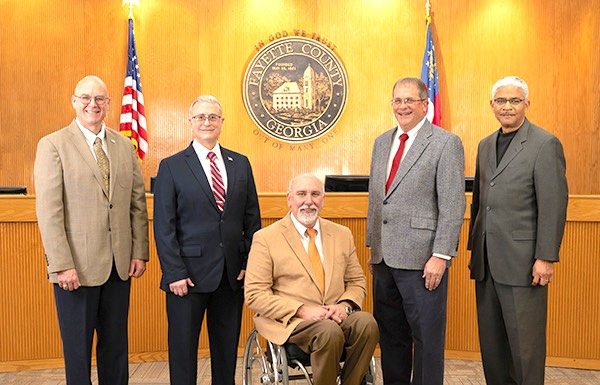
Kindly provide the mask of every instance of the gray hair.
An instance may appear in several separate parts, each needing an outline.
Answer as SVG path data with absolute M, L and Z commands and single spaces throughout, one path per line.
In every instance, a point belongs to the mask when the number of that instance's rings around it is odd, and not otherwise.
M 528 100 L 528 86 L 526 82 L 522 79 L 516 76 L 507 76 L 497 81 L 492 87 L 491 93 L 491 97 L 493 100 L 498 90 L 498 89 L 504 86 L 513 86 L 521 89 L 523 93 L 526 100 Z
M 319 178 L 313 174 L 309 173 L 305 173 L 296 176 L 291 179 L 288 186 L 288 194 L 290 194 L 295 183 L 299 180 L 303 178 L 310 177 L 320 182 L 321 188 L 321 192 L 325 193 L 324 192 L 324 185 L 320 178 Z
M 393 87 L 392 92 L 392 97 L 395 90 L 398 85 L 402 85 L 404 86 L 409 85 L 413 85 L 418 89 L 419 97 L 422 99 L 428 99 L 428 88 L 422 80 L 418 78 L 407 77 L 397 80 Z
M 216 97 L 209 95 L 203 95 L 198 97 L 194 100 L 190 106 L 188 115 L 189 113 L 190 119 L 191 117 L 192 111 L 196 104 L 203 103 L 207 103 L 215 105 L 220 109 L 222 115 L 223 113 L 223 109 L 220 103 Z

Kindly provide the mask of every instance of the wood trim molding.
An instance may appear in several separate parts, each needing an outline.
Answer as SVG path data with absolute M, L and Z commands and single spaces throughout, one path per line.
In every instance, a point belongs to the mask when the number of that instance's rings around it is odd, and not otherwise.
M 326 202 L 323 211 L 323 216 L 329 218 L 366 218 L 368 206 L 368 193 L 328 193 L 325 198 Z M 35 196 L 5 195 L 0 195 L 0 222 L 36 222 L 35 207 Z M 600 195 L 570 195 L 567 213 L 567 220 L 573 222 L 600 222 Z M 258 195 L 261 209 L 261 215 L 263 219 L 277 219 L 285 216 L 288 211 L 285 193 L 263 193 Z M 146 196 L 150 220 L 153 216 L 153 194 L 147 193 Z M 465 218 L 470 218 L 471 193 L 466 193 L 467 204 L 465 212 Z

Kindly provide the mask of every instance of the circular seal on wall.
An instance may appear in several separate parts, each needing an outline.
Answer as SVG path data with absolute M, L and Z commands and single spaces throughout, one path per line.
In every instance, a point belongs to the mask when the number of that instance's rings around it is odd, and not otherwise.
M 246 70 L 243 85 L 243 96 L 246 109 L 253 120 L 264 133 L 278 140 L 290 143 L 301 143 L 310 141 L 320 137 L 329 131 L 339 119 L 344 109 L 347 99 L 348 83 L 346 71 L 338 57 L 326 46 L 318 41 L 301 37 L 287 37 L 275 41 L 263 47 L 252 60 Z

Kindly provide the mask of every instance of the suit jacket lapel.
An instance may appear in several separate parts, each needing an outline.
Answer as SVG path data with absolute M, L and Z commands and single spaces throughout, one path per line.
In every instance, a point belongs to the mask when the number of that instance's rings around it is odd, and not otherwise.
M 290 217 L 290 212 L 282 223 L 283 228 L 283 235 L 292 250 L 301 263 L 304 267 L 314 283 L 318 286 L 314 272 L 312 268 L 312 264 L 304 247 L 300 239 L 300 235 L 293 224 Z
M 530 127 L 529 123 L 526 119 L 521 128 L 519 128 L 515 136 L 509 145 L 496 170 L 494 174 L 491 179 L 496 178 L 508 165 L 523 149 L 523 145 L 527 140 L 528 132 Z M 493 147 L 495 148 L 497 144 L 493 143 Z
M 498 130 L 490 137 L 490 141 L 486 144 L 490 147 L 487 152 L 489 154 L 488 157 L 488 162 L 491 173 L 493 176 L 497 168 L 497 160 L 496 162 L 497 154 L 497 149 L 496 145 L 498 136 L 499 135 L 499 131 Z
M 107 156 L 109 160 L 110 173 L 109 184 L 110 185 L 109 190 L 109 199 L 111 198 L 115 187 L 115 183 L 118 175 L 119 155 L 117 148 L 116 142 L 114 138 L 114 134 L 107 129 L 105 129 L 106 133 L 106 140 L 107 144 L 108 152 Z
M 218 206 L 217 208 L 216 200 L 213 193 L 204 170 L 192 145 L 190 145 L 184 152 L 185 160 L 202 190 L 215 210 L 219 211 Z
M 105 187 L 98 165 L 94 157 L 91 152 L 89 145 L 86 141 L 84 136 L 77 124 L 73 121 L 68 129 L 71 134 L 71 141 L 76 149 L 92 172 L 97 182 L 100 186 L 107 197 L 109 196 L 108 192 Z
M 373 185 L 371 190 L 375 192 L 376 196 L 385 197 L 385 187 L 387 179 L 387 165 L 391 148 L 397 129 L 391 129 L 384 133 L 379 145 L 375 150 L 375 157 L 372 161 L 374 164 L 374 174 L 369 183 Z
M 389 195 L 392 191 L 396 189 L 408 172 L 415 164 L 425 149 L 429 144 L 430 138 L 432 134 L 432 125 L 426 120 L 423 126 L 419 130 L 415 139 L 408 151 L 401 162 L 392 184 L 387 195 Z
M 229 200 L 228 197 L 232 197 L 235 190 L 235 181 L 237 176 L 236 173 L 236 169 L 234 159 L 230 151 L 222 147 L 221 148 L 221 154 L 223 157 L 223 161 L 225 165 L 225 170 L 227 177 L 227 188 L 226 193 L 225 200 L 224 213 L 227 209 Z
M 330 287 L 332 279 L 334 262 L 334 256 L 336 255 L 335 244 L 335 238 L 329 226 L 324 221 L 320 221 L 321 237 L 323 253 L 324 263 L 323 261 L 325 280 L 325 293 L 322 293 L 325 295 Z

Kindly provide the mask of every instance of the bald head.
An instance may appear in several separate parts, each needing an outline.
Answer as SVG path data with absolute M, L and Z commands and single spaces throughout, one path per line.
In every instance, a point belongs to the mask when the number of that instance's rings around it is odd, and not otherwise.
M 74 91 L 74 95 L 80 95 L 83 89 L 85 89 L 91 84 L 93 84 L 104 89 L 106 96 L 108 96 L 108 90 L 106 85 L 103 80 L 99 77 L 95 75 L 87 75 L 78 82 L 76 86 Z
M 76 85 L 72 99 L 72 105 L 76 113 L 77 119 L 80 125 L 89 130 L 94 134 L 98 134 L 102 128 L 105 117 L 109 109 L 110 100 L 107 87 L 103 81 L 98 77 L 93 75 L 89 75 L 80 80 Z

